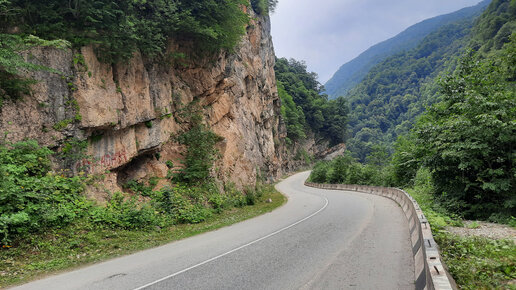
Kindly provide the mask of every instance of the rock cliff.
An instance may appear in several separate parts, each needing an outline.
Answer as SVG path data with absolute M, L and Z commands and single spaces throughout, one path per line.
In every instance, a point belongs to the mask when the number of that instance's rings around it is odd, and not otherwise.
M 39 82 L 34 85 L 32 94 L 16 101 L 5 101 L 0 110 L 0 129 L 8 143 L 33 138 L 64 156 L 76 151 L 79 143 L 87 145 L 83 156 L 77 154 L 71 158 L 56 158 L 56 165 L 74 172 L 103 173 L 106 177 L 105 182 L 112 191 L 117 189 L 117 183 L 130 179 L 140 179 L 153 176 L 166 177 L 167 171 L 166 160 L 179 165 L 183 148 L 170 137 L 186 128 L 179 118 L 179 111 L 195 100 L 202 107 L 206 123 L 217 134 L 224 138 L 217 146 L 222 156 L 215 166 L 214 173 L 220 180 L 233 182 L 239 186 L 254 183 L 259 174 L 274 178 L 281 174 L 281 134 L 285 134 L 279 119 L 280 104 L 277 94 L 274 71 L 274 54 L 268 18 L 252 15 L 252 19 L 240 44 L 232 53 L 225 52 L 213 57 L 198 58 L 182 57 L 191 54 L 187 45 L 170 42 L 169 48 L 170 62 L 158 63 L 148 60 L 137 52 L 129 62 L 112 65 L 103 63 L 98 60 L 92 47 L 83 47 L 78 51 L 43 48 L 35 49 L 25 57 L 30 61 L 59 70 L 61 74 L 40 71 L 29 74 Z

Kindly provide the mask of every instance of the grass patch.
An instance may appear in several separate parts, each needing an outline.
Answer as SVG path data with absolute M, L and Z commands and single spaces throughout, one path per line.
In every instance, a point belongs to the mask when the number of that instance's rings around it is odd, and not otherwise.
M 23 237 L 24 242 L 16 247 L 0 249 L 0 287 L 4 287 L 27 282 L 50 274 L 97 262 L 147 249 L 223 227 L 269 212 L 285 203 L 286 198 L 274 189 L 273 185 L 265 185 L 262 194 L 253 206 L 246 206 L 227 209 L 212 215 L 202 222 L 195 224 L 181 224 L 160 228 L 156 227 L 149 229 L 126 229 L 96 226 L 86 220 L 58 229 L 50 229 L 44 233 L 34 234 Z M 268 198 L 272 199 L 271 203 L 266 202 Z
M 461 237 L 449 233 L 439 232 L 436 236 L 436 240 L 440 247 L 442 257 L 449 269 L 450 273 L 454 278 L 461 289 L 516 289 L 516 284 L 514 284 L 516 279 L 516 246 L 512 240 L 496 240 L 479 237 Z

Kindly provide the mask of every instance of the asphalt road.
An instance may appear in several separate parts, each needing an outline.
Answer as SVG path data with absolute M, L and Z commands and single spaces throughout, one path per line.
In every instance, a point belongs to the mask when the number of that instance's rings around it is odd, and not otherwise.
M 14 289 L 414 289 L 413 261 L 407 222 L 401 210 L 395 202 L 382 197 L 353 192 L 320 190 L 303 186 L 303 182 L 309 175 L 305 172 L 293 176 L 278 184 L 277 188 L 290 198 L 287 204 L 271 213 L 225 228 L 159 247 L 23 285 Z

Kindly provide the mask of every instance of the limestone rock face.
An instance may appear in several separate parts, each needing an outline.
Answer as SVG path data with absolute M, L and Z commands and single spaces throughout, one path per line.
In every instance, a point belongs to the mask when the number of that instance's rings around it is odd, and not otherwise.
M 30 56 L 25 56 L 26 60 L 61 71 L 63 75 L 54 74 L 44 71 L 31 72 L 27 76 L 39 81 L 32 88 L 32 95 L 16 100 L 5 100 L 0 108 L 0 139 L 9 142 L 17 142 L 26 139 L 36 139 L 43 145 L 51 146 L 58 141 L 67 137 L 81 134 L 74 131 L 69 121 L 74 119 L 75 113 L 69 108 L 73 105 L 71 94 L 73 84 L 69 78 L 65 77 L 73 75 L 72 68 L 72 52 L 68 50 L 61 50 L 46 47 L 33 49 Z M 52 128 L 57 127 L 59 123 L 59 131 Z
M 279 134 L 285 130 L 280 123 L 280 104 L 275 83 L 274 66 L 275 61 L 268 17 L 251 16 L 252 20 L 238 47 L 231 53 L 224 52 L 214 57 L 185 59 L 168 63 L 156 63 L 137 53 L 127 62 L 113 65 L 103 63 L 98 60 L 92 47 L 84 47 L 77 51 L 42 48 L 33 51 L 34 61 L 57 70 L 63 73 L 35 72 L 30 75 L 38 81 L 32 94 L 16 101 L 6 101 L 0 109 L 0 131 L 5 133 L 7 141 L 14 142 L 29 138 L 35 139 L 59 152 L 64 144 L 72 140 L 87 141 L 87 147 L 84 158 L 75 158 L 72 163 L 61 162 L 60 166 L 68 168 L 74 172 L 103 173 L 110 169 L 108 181 L 110 188 L 116 188 L 115 180 L 127 178 L 163 177 L 166 173 L 165 161 L 170 161 L 178 167 L 181 163 L 181 153 L 185 150 L 170 137 L 186 129 L 179 110 L 195 100 L 203 109 L 202 113 L 208 126 L 224 139 L 216 145 L 222 156 L 215 164 L 213 174 L 220 180 L 233 182 L 238 186 L 254 183 L 258 175 L 275 178 L 281 174 L 282 158 Z M 185 46 L 170 42 L 169 53 L 191 54 Z

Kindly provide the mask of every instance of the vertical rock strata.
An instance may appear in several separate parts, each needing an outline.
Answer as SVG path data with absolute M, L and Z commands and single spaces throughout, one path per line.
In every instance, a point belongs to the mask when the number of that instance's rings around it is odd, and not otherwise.
M 169 160 L 180 165 L 180 154 L 184 148 L 174 142 L 171 136 L 186 128 L 180 121 L 179 110 L 195 100 L 202 106 L 205 119 L 210 128 L 224 139 L 217 145 L 221 154 L 213 172 L 221 180 L 233 182 L 239 186 L 254 183 L 258 174 L 274 178 L 279 176 L 281 170 L 280 137 L 279 102 L 276 87 L 274 71 L 274 56 L 269 19 L 252 15 L 253 19 L 247 29 L 247 33 L 233 53 L 222 53 L 215 57 L 193 60 L 178 58 L 168 64 L 151 62 L 136 52 L 130 61 L 114 65 L 101 63 L 97 58 L 92 47 L 83 47 L 80 51 L 61 50 L 49 48 L 35 49 L 27 58 L 62 72 L 62 76 L 46 72 L 35 72 L 30 74 L 38 81 L 32 94 L 16 101 L 5 101 L 0 110 L 0 129 L 7 142 L 14 142 L 26 139 L 34 139 L 45 145 L 56 149 L 73 139 L 88 141 L 87 154 L 93 158 L 79 159 L 65 166 L 74 171 L 84 170 L 92 173 L 102 173 L 109 169 L 115 174 L 138 178 L 154 176 L 163 177 L 166 173 L 165 161 Z M 185 46 L 170 42 L 169 52 L 173 55 L 179 52 L 189 54 Z

